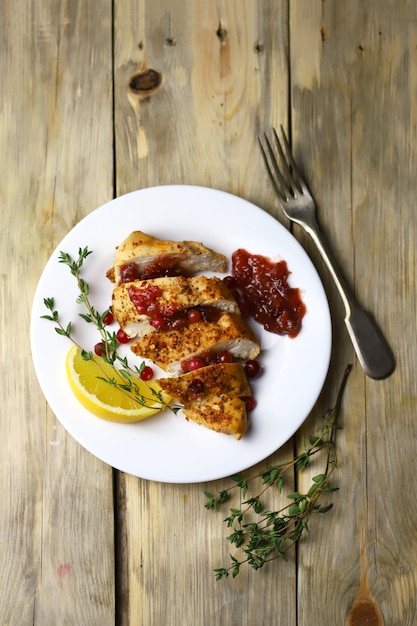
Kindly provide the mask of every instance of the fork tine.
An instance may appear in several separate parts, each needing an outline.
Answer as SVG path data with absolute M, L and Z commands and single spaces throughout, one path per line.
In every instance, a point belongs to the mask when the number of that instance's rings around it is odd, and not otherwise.
M 298 193 L 304 194 L 306 190 L 305 184 L 292 155 L 291 149 L 284 130 L 281 124 L 282 143 L 275 128 L 272 128 L 273 136 L 273 146 L 266 133 L 264 133 L 266 148 L 265 150 L 260 139 L 259 140 L 263 158 L 270 179 L 278 196 L 282 201 L 287 202 L 297 197 Z
M 266 169 L 275 191 L 280 198 L 284 201 L 288 201 L 288 197 L 286 193 L 286 188 L 287 186 L 285 181 L 280 170 L 271 145 L 266 133 L 264 133 L 265 141 L 269 155 L 274 171 L 273 172 L 265 149 L 260 138 L 258 138 L 262 154 Z M 276 177 L 280 181 L 281 188 L 277 183 Z M 275 171 L 276 176 L 273 175 Z
M 272 132 L 273 130 L 273 136 L 275 140 L 276 147 L 277 147 L 281 163 L 286 177 L 289 182 L 289 187 L 292 192 L 292 180 L 291 171 L 287 161 L 286 155 L 285 155 L 280 142 L 276 129 L 273 127 Z M 289 145 L 286 139 L 284 131 L 281 125 L 281 131 L 285 139 L 285 146 L 288 153 L 289 150 Z
M 283 127 L 284 126 L 280 125 L 283 141 L 285 148 L 285 154 L 275 128 L 273 130 L 274 135 L 283 165 L 289 180 L 291 181 L 291 185 L 295 184 L 300 192 L 303 193 L 304 181 L 293 157 L 292 152 Z

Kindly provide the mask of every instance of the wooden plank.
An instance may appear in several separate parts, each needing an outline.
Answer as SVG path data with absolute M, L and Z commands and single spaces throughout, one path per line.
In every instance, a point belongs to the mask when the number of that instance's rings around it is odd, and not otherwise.
M 115 102 L 117 194 L 148 186 L 174 183 L 210 186 L 238 194 L 274 212 L 276 206 L 257 145 L 257 135 L 272 125 L 286 120 L 288 100 L 287 45 L 287 22 L 286 3 L 241 1 L 217 2 L 177 2 L 117 0 L 115 4 Z M 124 529 L 120 550 L 126 557 L 121 574 L 120 624 L 170 624 L 188 623 L 202 626 L 212 621 L 242 626 L 266 623 L 296 624 L 295 584 L 295 562 L 280 563 L 268 570 L 243 572 L 235 579 L 216 583 L 212 569 L 228 563 L 229 548 L 220 515 L 205 510 L 203 491 L 220 489 L 231 481 L 219 481 L 206 485 L 164 485 L 120 475 L 119 494 L 125 513 L 121 523 Z M 162 73 L 162 86 L 148 99 L 139 100 L 139 94 L 129 91 L 130 80 L 148 68 Z M 281 460 L 293 454 L 291 445 L 278 454 Z
M 220 3 L 208 2 L 132 2 L 128 0 L 118 0 L 115 5 L 115 104 L 118 195 L 136 189 L 159 184 L 204 184 L 242 195 L 247 199 L 275 206 L 270 186 L 263 169 L 256 136 L 272 124 L 287 118 L 286 16 L 284 3 L 266 2 L 260 8 L 253 1 Z M 162 74 L 162 86 L 151 98 L 143 100 L 129 88 L 131 78 L 150 68 Z
M 5 0 L 0 7 L 2 97 L 0 113 L 3 176 L 0 191 L 1 220 L 1 302 L 3 398 L 1 413 L 3 440 L 0 481 L 3 498 L 0 520 L 1 575 L 0 624 L 205 624 L 212 620 L 233 625 L 361 623 L 351 607 L 367 599 L 379 623 L 407 626 L 416 623 L 417 561 L 414 524 L 416 503 L 413 475 L 416 433 L 415 336 L 416 310 L 414 184 L 416 165 L 416 112 L 412 105 L 417 86 L 416 7 L 405 0 L 376 3 L 301 0 L 297 2 L 139 0 L 58 3 Z M 245 571 L 238 578 L 216 583 L 212 569 L 227 563 L 229 548 L 220 514 L 204 510 L 203 490 L 215 491 L 231 484 L 228 480 L 199 485 L 164 485 L 116 474 L 116 559 L 114 563 L 112 471 L 72 440 L 46 406 L 28 357 L 30 309 L 35 286 L 46 260 L 63 235 L 89 211 L 112 197 L 115 177 L 117 194 L 155 184 L 184 183 L 208 185 L 236 193 L 259 204 L 282 220 L 261 160 L 255 136 L 272 125 L 289 122 L 297 160 L 305 167 L 319 205 L 319 217 L 348 278 L 364 305 L 374 312 L 397 353 L 398 368 L 390 380 L 368 381 L 355 363 L 346 392 L 338 441 L 340 465 L 335 482 L 340 485 L 332 512 L 311 522 L 309 537 L 287 563 L 280 562 L 257 572 Z M 329 377 L 314 412 L 296 438 L 317 430 L 322 412 L 332 403 L 345 364 L 355 358 L 344 329 L 342 305 L 310 240 L 294 229 L 320 270 L 329 295 L 334 321 L 334 349 Z M 113 173 L 112 82 L 112 3 L 115 11 L 114 40 L 116 169 Z M 143 98 L 143 71 L 157 69 L 164 80 L 150 98 Z M 291 442 L 260 467 L 292 457 Z M 307 488 L 317 465 L 299 480 L 298 489 Z
M 0 192 L 1 220 L 1 304 L 3 398 L 1 414 L 3 444 L 0 479 L 2 498 L 0 532 L 2 593 L 0 599 L 0 623 L 5 624 L 114 624 L 114 587 L 112 470 L 85 451 L 66 433 L 47 407 L 31 366 L 29 344 L 29 321 L 32 297 L 41 271 L 50 254 L 64 234 L 89 211 L 112 197 L 112 182 L 111 3 L 106 1 L 59 3 L 42 0 L 34 4 L 18 0 L 2 3 L 0 11 L 1 29 L 0 58 L 3 96 L 0 106 L 0 135 L 3 177 Z
M 415 253 L 416 221 L 409 214 L 414 202 L 416 111 L 409 106 L 414 97 L 417 76 L 414 40 L 416 36 L 416 7 L 410 3 L 311 2 L 306 1 L 293 4 L 290 35 L 292 50 L 292 108 L 293 134 L 297 155 L 306 167 L 320 207 L 320 215 L 338 258 L 362 303 L 374 313 L 394 348 L 398 361 L 397 371 L 387 381 L 366 380 L 357 364 L 349 382 L 343 415 L 343 431 L 339 433 L 340 467 L 337 478 L 340 487 L 330 521 L 325 517 L 314 528 L 311 541 L 300 548 L 299 591 L 299 624 L 324 623 L 345 623 L 350 609 L 360 592 L 370 601 L 376 623 L 410 625 L 416 622 L 417 551 L 411 523 L 416 514 L 415 485 L 407 479 L 409 468 L 414 467 L 414 443 L 416 439 L 414 361 L 410 348 L 410 331 L 414 335 L 416 317 L 415 290 Z M 333 372 L 341 370 L 345 361 L 354 357 L 343 329 L 341 303 L 323 271 L 334 313 L 335 333 Z M 349 623 L 355 626 L 360 623 L 357 614 L 351 614 Z

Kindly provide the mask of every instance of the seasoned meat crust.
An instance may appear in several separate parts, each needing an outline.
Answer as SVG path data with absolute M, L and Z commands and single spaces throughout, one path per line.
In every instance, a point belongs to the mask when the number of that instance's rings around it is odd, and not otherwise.
M 170 262 L 180 269 L 182 273 L 189 275 L 202 271 L 225 272 L 227 265 L 227 260 L 225 256 L 218 253 L 198 242 L 188 241 L 177 242 L 168 240 L 163 240 L 139 231 L 134 231 L 117 247 L 114 259 L 114 266 L 107 273 L 108 278 L 117 284 L 121 281 L 121 269 L 128 263 L 133 263 L 137 268 L 138 272 L 143 272 L 146 267 L 156 262 L 160 262 L 169 258 Z
M 185 406 L 187 406 L 196 401 L 200 402 L 208 396 L 213 396 L 226 395 L 236 397 L 244 397 L 252 395 L 251 389 L 246 376 L 243 365 L 239 363 L 231 363 L 217 364 L 217 363 L 187 373 L 181 376 L 168 378 L 159 378 L 158 382 L 164 391 L 165 391 L 177 401 Z M 201 382 L 201 387 L 199 393 L 195 393 L 190 382 L 197 380 Z
M 246 406 L 242 398 L 252 395 L 251 389 L 246 377 L 243 365 L 236 363 L 223 363 L 210 365 L 193 371 L 178 377 L 157 379 L 161 388 L 184 406 L 183 411 L 186 418 L 217 432 L 232 435 L 237 439 L 241 438 L 248 428 L 248 422 Z
M 196 402 L 188 408 L 184 409 L 184 414 L 186 418 L 217 432 L 229 435 L 233 435 L 239 441 L 248 429 L 248 422 L 246 408 L 244 401 L 237 397 L 231 397 L 224 395 L 218 396 L 210 396 L 206 402 Z
M 112 296 L 112 312 L 120 327 L 127 333 L 129 337 L 142 336 L 155 330 L 151 324 L 149 315 L 139 313 L 129 294 L 129 289 L 139 292 L 145 292 L 153 287 L 157 287 L 161 292 L 156 301 L 158 309 L 166 312 L 170 310 L 183 310 L 197 306 L 211 306 L 224 311 L 228 311 L 236 314 L 239 313 L 239 308 L 235 300 L 222 280 L 217 277 L 200 276 L 188 278 L 181 276 L 175 276 L 121 283 L 114 288 Z
M 256 358 L 260 351 L 260 346 L 253 333 L 242 316 L 224 312 L 217 322 L 211 322 L 201 321 L 184 328 L 180 331 L 172 330 L 148 334 L 133 343 L 131 349 L 137 356 L 150 359 L 165 371 L 174 374 L 181 374 L 181 362 L 191 357 L 209 351 L 228 351 L 234 356 L 245 360 Z

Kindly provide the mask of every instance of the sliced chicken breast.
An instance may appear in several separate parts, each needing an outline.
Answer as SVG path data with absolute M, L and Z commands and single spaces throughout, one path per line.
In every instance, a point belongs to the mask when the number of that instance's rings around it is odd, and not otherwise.
M 252 395 L 251 389 L 247 379 L 243 365 L 239 363 L 216 363 L 187 373 L 177 377 L 161 378 L 157 380 L 162 389 L 171 396 L 179 403 L 187 407 L 196 402 L 200 402 L 210 396 L 227 395 L 233 397 L 244 397 Z
M 114 289 L 112 296 L 112 311 L 116 321 L 129 337 L 141 337 L 159 328 L 151 323 L 153 319 L 165 320 L 168 327 L 177 319 L 185 318 L 190 310 L 196 307 L 213 307 L 217 310 L 239 314 L 239 308 L 235 300 L 222 280 L 217 277 L 200 276 L 189 278 L 179 276 L 136 281 L 118 284 Z
M 245 360 L 256 358 L 260 351 L 259 343 L 242 316 L 224 312 L 216 322 L 202 321 L 193 324 L 180 330 L 172 330 L 148 334 L 133 343 L 131 349 L 138 357 L 150 359 L 165 371 L 177 375 L 183 373 L 183 362 L 193 357 L 207 353 L 217 353 L 223 351 L 229 351 L 234 357 Z
M 225 272 L 227 265 L 227 260 L 225 256 L 220 254 L 198 242 L 188 241 L 178 242 L 160 239 L 139 231 L 134 231 L 120 244 L 116 250 L 113 267 L 107 273 L 108 278 L 117 284 L 121 282 L 129 282 L 136 279 L 148 279 L 162 276 L 185 275 L 191 275 L 201 271 Z

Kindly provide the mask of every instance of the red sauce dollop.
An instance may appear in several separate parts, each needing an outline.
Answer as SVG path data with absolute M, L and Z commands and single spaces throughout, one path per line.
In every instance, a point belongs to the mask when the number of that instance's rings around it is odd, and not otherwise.
M 300 332 L 306 308 L 301 298 L 299 289 L 290 287 L 287 280 L 290 273 L 286 261 L 273 262 L 264 256 L 251 254 L 242 249 L 237 249 L 232 256 L 232 281 L 229 281 L 229 287 L 234 294 L 240 305 L 243 314 L 250 315 L 268 331 L 281 335 L 296 337 Z

